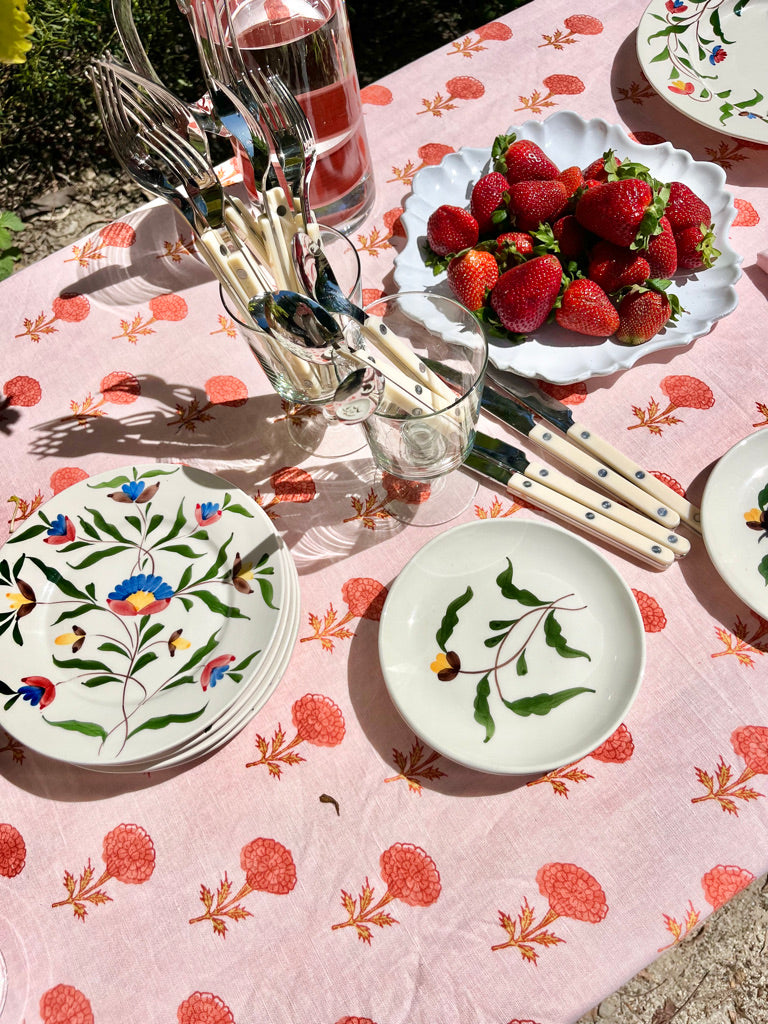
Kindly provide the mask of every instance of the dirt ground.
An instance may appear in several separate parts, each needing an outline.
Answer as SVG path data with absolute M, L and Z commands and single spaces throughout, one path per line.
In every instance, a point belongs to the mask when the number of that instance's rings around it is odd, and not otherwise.
M 763 876 L 694 930 L 692 934 L 631 979 L 621 989 L 584 1014 L 577 1024 L 768 1024 L 768 877 Z M 92 173 L 80 181 L 66 183 L 60 190 L 40 197 L 27 209 L 20 212 L 28 228 L 17 237 L 22 254 L 18 269 L 72 243 L 135 208 L 143 199 L 142 193 L 125 179 Z

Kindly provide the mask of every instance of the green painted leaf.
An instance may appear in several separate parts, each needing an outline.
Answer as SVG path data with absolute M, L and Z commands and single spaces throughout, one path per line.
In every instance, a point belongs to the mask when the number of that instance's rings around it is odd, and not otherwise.
M 591 656 L 586 652 L 569 647 L 565 638 L 562 633 L 562 629 L 555 616 L 554 611 L 550 611 L 545 620 L 544 627 L 544 633 L 547 646 L 553 648 L 562 658 L 573 658 L 582 657 L 591 662 Z
M 6 542 L 8 544 L 18 543 L 19 542 L 28 540 L 45 532 L 48 527 L 44 524 L 35 524 L 18 533 L 12 534 Z
M 207 704 L 196 711 L 184 714 L 170 714 L 150 719 L 140 725 L 129 733 L 128 739 L 145 730 L 160 730 L 172 724 L 182 724 L 194 721 L 200 717 L 206 709 Z
M 497 646 L 503 642 L 507 635 L 507 633 L 505 632 L 492 637 L 488 638 L 484 640 L 484 645 L 488 648 L 492 648 Z
M 163 630 L 164 626 L 161 622 L 154 622 L 142 632 L 139 645 L 139 649 L 143 647 L 159 633 Z
M 129 482 L 129 477 L 122 475 L 109 480 L 111 481 L 106 481 L 95 484 L 89 483 L 87 486 L 91 489 L 107 489 L 114 490 Z
M 173 525 L 169 531 L 158 543 L 161 545 L 171 540 L 177 536 L 186 522 L 186 517 L 183 510 L 183 498 L 177 510 Z
M 755 89 L 755 94 L 753 98 L 749 100 L 739 101 L 733 105 L 740 109 L 746 108 L 754 106 L 763 101 L 763 95 Z
M 485 738 L 483 742 L 486 743 L 491 739 L 495 731 L 495 723 L 491 714 L 488 701 L 488 697 L 490 693 L 490 685 L 488 675 L 486 675 L 477 683 L 476 692 L 473 705 L 474 709 L 474 720 L 485 729 Z
M 11 614 L 9 617 L 0 622 L 0 636 L 2 636 L 13 624 L 15 620 L 15 615 Z
M 52 583 L 66 596 L 84 601 L 85 603 L 90 604 L 90 597 L 63 577 L 57 569 L 47 565 L 35 556 L 30 556 L 30 560 L 36 565 L 49 581 Z
M 514 619 L 510 620 L 491 620 L 489 623 L 489 627 L 492 631 L 507 630 L 516 625 L 519 619 Z
M 189 583 L 192 576 L 192 566 L 187 566 L 184 571 L 179 581 L 177 588 L 177 593 L 182 590 L 186 588 Z
M 227 556 L 227 549 L 233 538 L 233 535 L 231 535 L 222 545 L 214 562 L 208 570 L 196 583 L 201 583 L 210 580 L 217 576 L 220 569 L 226 560 Z
M 157 529 L 164 519 L 163 515 L 159 513 L 155 513 L 152 517 L 149 522 L 147 529 L 147 536 L 151 533 L 156 529 Z
M 127 543 L 125 538 L 117 527 L 113 524 L 107 521 L 98 509 L 85 508 L 92 515 L 95 526 L 104 534 L 113 538 L 113 539 L 123 543 Z
M 761 510 L 765 510 L 766 506 L 768 506 L 768 482 L 760 491 L 757 497 L 757 501 L 758 505 Z
M 60 613 L 53 624 L 55 625 L 64 621 L 80 617 L 90 612 L 99 610 L 99 606 L 95 604 L 80 604 L 74 608 Z
M 22 553 L 15 563 L 12 571 L 14 579 L 17 579 L 23 568 L 24 563 L 26 558 L 26 554 Z
M 534 696 L 519 699 L 511 702 L 503 699 L 503 703 L 516 714 L 526 718 L 531 715 L 544 716 L 563 703 L 585 692 L 596 692 L 591 689 L 583 687 L 574 687 L 551 694 L 547 693 L 541 693 Z
M 274 589 L 271 583 L 267 580 L 259 576 L 255 580 L 259 587 L 262 598 L 267 606 L 274 610 L 278 610 L 276 605 L 273 603 Z
M 141 532 L 141 520 L 138 516 L 134 515 L 126 515 L 124 518 L 126 522 L 134 528 L 137 532 Z
M 194 684 L 196 681 L 193 675 L 187 675 L 176 679 L 164 685 L 161 689 L 162 691 L 182 685 L 190 684 Z
M 6 583 L 10 584 L 11 580 L 12 580 L 9 563 L 4 558 L 0 563 L 0 576 Z
M 524 648 L 517 660 L 516 665 L 516 672 L 518 676 L 524 676 L 528 673 L 528 669 L 525 654 L 525 650 Z
M 64 659 L 59 659 L 52 655 L 52 660 L 57 667 L 76 670 L 109 672 L 111 667 L 101 661 L 93 659 L 80 659 L 76 658 Z
M 190 535 L 190 539 L 199 540 L 208 540 L 209 536 L 208 531 L 204 529 L 199 529 Z
M 197 552 L 187 544 L 169 544 L 160 546 L 161 550 L 175 553 L 180 555 L 185 558 L 196 559 L 202 557 L 203 552 Z
M 4 710 L 9 710 L 16 702 L 19 698 L 20 694 L 15 694 L 6 702 L 4 706 Z
M 15 692 L 9 685 L 2 680 L 0 680 L 0 693 L 8 695 L 14 694 Z
M 540 606 L 549 602 L 539 599 L 531 592 L 527 590 L 519 588 L 513 584 L 513 567 L 510 559 L 507 557 L 507 569 L 503 570 L 496 578 L 496 582 L 503 596 L 508 599 L 517 601 L 524 606 L 529 607 Z
M 209 591 L 203 590 L 189 592 L 190 596 L 199 600 L 208 607 L 210 611 L 228 618 L 248 619 L 250 617 L 241 612 L 237 607 L 227 605 Z
M 82 681 L 82 685 L 88 688 L 95 688 L 110 682 L 120 682 L 120 679 L 116 676 L 111 674 L 105 675 L 100 675 L 94 676 Z
M 219 630 L 215 630 L 211 635 L 205 644 L 194 652 L 183 666 L 178 670 L 177 675 L 187 672 L 190 670 L 205 658 L 215 649 L 218 644 L 218 636 Z
M 127 550 L 130 545 L 121 544 L 93 552 L 89 555 L 78 564 L 66 563 L 72 568 L 77 571 L 87 568 L 96 563 L 104 559 Z
M 115 643 L 108 641 L 98 646 L 98 650 L 108 652 L 115 653 L 123 657 L 128 658 L 130 657 L 129 651 Z
M 23 646 L 23 638 L 20 629 L 18 619 L 13 621 L 12 635 L 13 639 L 17 646 Z
M 98 737 L 106 741 L 107 734 L 104 728 L 97 723 L 72 720 L 55 721 L 44 716 L 44 721 L 48 724 L 69 731 L 77 732 L 90 737 Z
M 766 585 L 768 585 L 768 555 L 763 557 L 758 566 L 758 571 L 765 581 Z
M 253 513 L 240 504 L 234 504 L 227 506 L 226 511 L 235 513 L 249 518 L 253 518 Z
M 251 662 L 255 657 L 261 653 L 260 649 L 253 652 L 244 658 L 231 669 L 228 674 L 231 677 L 234 671 L 242 672 Z
M 182 596 L 179 599 L 187 611 L 188 611 L 192 608 L 193 602 L 187 597 Z
M 670 58 L 670 54 L 669 50 L 666 45 L 661 52 L 656 56 L 651 59 L 650 63 L 657 62 L 667 62 Z
M 145 651 L 136 661 L 133 667 L 133 673 L 137 674 L 143 670 L 148 665 L 157 660 L 158 654 L 153 651 Z
M 459 621 L 458 617 L 458 613 L 473 597 L 473 593 L 472 589 L 469 585 L 464 593 L 450 602 L 442 619 L 441 624 L 436 634 L 436 638 L 438 645 L 444 652 L 447 650 L 446 645 Z
M 140 479 L 145 480 L 160 476 L 168 476 L 173 475 L 179 471 L 179 467 L 174 467 L 176 468 L 168 470 L 156 469 L 149 470 L 141 474 Z

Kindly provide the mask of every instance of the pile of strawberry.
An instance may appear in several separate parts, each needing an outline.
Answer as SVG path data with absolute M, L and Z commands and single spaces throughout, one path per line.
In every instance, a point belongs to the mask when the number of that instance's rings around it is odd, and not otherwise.
M 683 182 L 659 183 L 644 165 L 622 161 L 610 150 L 583 169 L 573 166 L 561 171 L 536 143 L 510 135 L 498 135 L 492 149 L 493 170 L 478 180 L 472 190 L 469 210 L 442 204 L 428 219 L 426 261 L 437 273 L 446 268 L 448 281 L 456 297 L 495 333 L 518 342 L 549 320 L 580 335 L 610 337 L 632 346 L 649 340 L 682 313 L 678 297 L 667 291 L 675 272 L 708 269 L 717 258 L 710 207 Z

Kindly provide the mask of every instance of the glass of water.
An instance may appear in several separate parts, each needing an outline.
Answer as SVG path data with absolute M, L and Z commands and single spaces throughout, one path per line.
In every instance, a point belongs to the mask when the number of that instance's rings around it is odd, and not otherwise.
M 417 391 L 429 404 L 405 408 L 387 400 L 362 424 L 378 471 L 378 484 L 386 493 L 386 508 L 394 518 L 413 525 L 432 526 L 452 520 L 470 505 L 479 487 L 475 478 L 467 473 L 456 473 L 473 445 L 489 351 L 484 331 L 475 317 L 460 303 L 443 295 L 420 292 L 403 292 L 382 298 L 365 309 L 368 314 L 381 318 L 387 329 L 381 336 L 390 339 L 384 353 L 400 351 L 397 361 L 418 382 Z

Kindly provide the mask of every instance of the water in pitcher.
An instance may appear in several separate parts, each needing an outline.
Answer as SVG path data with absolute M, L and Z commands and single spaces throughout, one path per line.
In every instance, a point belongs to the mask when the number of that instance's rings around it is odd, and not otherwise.
M 317 141 L 317 160 L 311 184 L 311 202 L 319 221 L 349 231 L 365 218 L 373 202 L 374 186 L 346 10 L 343 0 L 246 0 L 233 7 L 233 24 L 246 66 L 253 65 L 280 75 L 293 92 L 308 116 Z

